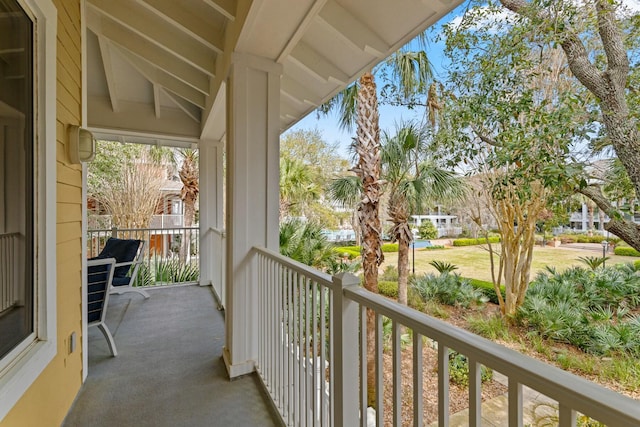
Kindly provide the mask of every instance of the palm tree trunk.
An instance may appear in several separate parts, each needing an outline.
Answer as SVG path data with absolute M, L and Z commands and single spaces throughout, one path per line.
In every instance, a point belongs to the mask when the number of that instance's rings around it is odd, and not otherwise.
M 364 274 L 364 287 L 373 292 L 378 293 L 378 268 L 383 260 L 381 248 L 381 225 L 379 217 L 380 187 L 380 168 L 379 117 L 376 88 L 374 77 L 369 71 L 361 76 L 357 104 L 357 143 L 356 150 L 359 158 L 356 171 L 362 182 L 363 196 L 358 210 L 362 236 L 362 262 Z M 367 310 L 367 389 L 368 405 L 375 406 L 375 312 Z

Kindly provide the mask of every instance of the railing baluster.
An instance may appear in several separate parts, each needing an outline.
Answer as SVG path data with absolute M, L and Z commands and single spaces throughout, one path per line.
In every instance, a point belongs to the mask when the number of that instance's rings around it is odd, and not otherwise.
M 293 421 L 295 404 L 294 387 L 295 378 L 294 373 L 294 319 L 295 309 L 292 289 L 293 287 L 293 272 L 287 268 L 288 317 L 287 334 L 288 376 L 287 380 L 288 398 L 287 406 L 288 420 L 289 424 Z
M 559 427 L 576 427 L 577 418 L 576 413 L 572 408 L 561 403 L 559 405 Z
M 508 383 L 508 389 L 509 427 L 523 427 L 523 388 L 521 383 L 510 377 Z
M 469 423 L 470 427 L 479 427 L 481 424 L 481 406 L 482 402 L 481 389 L 481 368 L 480 366 L 473 357 L 468 357 L 469 375 Z
M 361 427 L 367 427 L 368 422 L 367 417 L 367 354 L 368 350 L 367 343 L 367 336 L 368 332 L 367 327 L 367 310 L 365 306 L 360 306 L 360 312 L 359 316 L 360 320 L 360 343 L 359 347 L 360 349 L 359 353 L 360 365 L 360 403 L 361 423 Z
M 447 346 L 438 341 L 438 423 L 439 427 L 449 427 L 449 350 Z
M 414 427 L 423 427 L 423 339 L 421 335 L 414 331 L 413 332 L 413 409 Z
M 402 328 L 398 321 L 392 320 L 392 335 L 393 377 L 392 381 L 393 385 L 393 423 L 395 427 L 399 427 L 402 426 L 402 383 L 401 364 L 402 360 L 401 345 L 401 334 Z
M 383 357 L 384 347 L 383 318 L 379 313 L 375 313 L 376 334 L 375 365 L 375 388 L 376 410 L 376 423 L 378 427 L 384 426 L 384 375 L 383 377 L 384 370 Z
M 321 397 L 318 392 L 319 388 L 319 375 L 321 374 L 321 370 L 319 370 L 318 356 L 318 311 L 317 307 L 318 301 L 318 283 L 315 281 L 312 282 L 312 317 L 313 321 L 312 328 L 312 350 L 313 372 L 313 382 L 312 387 L 313 397 L 312 401 L 313 415 L 313 426 L 317 426 L 320 420 L 319 415 L 321 405 L 319 404 L 319 400 Z
M 326 364 L 327 331 L 326 324 L 327 320 L 326 309 L 327 309 L 326 302 L 326 294 L 330 291 L 326 288 L 322 288 L 320 292 L 320 311 L 321 315 L 320 330 L 321 343 L 320 350 L 320 379 L 321 407 L 320 411 L 321 419 L 321 426 L 324 427 L 328 425 L 329 405 L 327 398 Z

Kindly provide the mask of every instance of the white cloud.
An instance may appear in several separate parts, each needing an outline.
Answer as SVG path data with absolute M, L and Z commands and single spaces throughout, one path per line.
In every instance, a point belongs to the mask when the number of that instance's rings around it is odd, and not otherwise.
M 622 4 L 628 8 L 631 12 L 636 13 L 640 13 L 640 0 L 622 0 Z

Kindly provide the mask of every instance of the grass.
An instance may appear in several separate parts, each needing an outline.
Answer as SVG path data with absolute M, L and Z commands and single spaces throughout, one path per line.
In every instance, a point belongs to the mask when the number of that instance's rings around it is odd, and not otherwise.
M 428 263 L 432 261 L 447 262 L 460 267 L 456 271 L 460 276 L 488 281 L 492 281 L 490 269 L 489 254 L 485 246 L 468 246 L 428 251 L 416 249 L 415 254 L 415 271 L 417 275 L 436 272 L 435 268 Z M 531 279 L 533 279 L 536 273 L 544 270 L 545 265 L 554 266 L 559 272 L 573 266 L 585 265 L 577 258 L 587 255 L 602 255 L 592 251 L 578 249 L 543 247 L 535 247 L 532 266 Z M 637 258 L 625 256 L 610 255 L 606 265 L 618 263 L 634 262 Z M 381 267 L 383 269 L 388 266 L 397 266 L 397 253 L 385 253 L 385 260 Z M 412 256 L 410 251 L 409 258 L 409 268 L 412 269 Z

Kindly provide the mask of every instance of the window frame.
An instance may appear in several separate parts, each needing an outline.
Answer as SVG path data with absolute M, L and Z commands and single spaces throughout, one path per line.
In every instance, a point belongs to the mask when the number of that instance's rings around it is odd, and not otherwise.
M 56 75 L 57 11 L 51 0 L 16 0 L 33 21 L 34 35 L 33 46 L 34 110 L 34 191 L 34 333 L 30 334 L 25 340 L 0 360 L 0 421 L 4 418 L 54 358 L 57 353 L 57 332 L 56 289 L 57 284 L 56 251 L 56 94 L 57 77 Z

